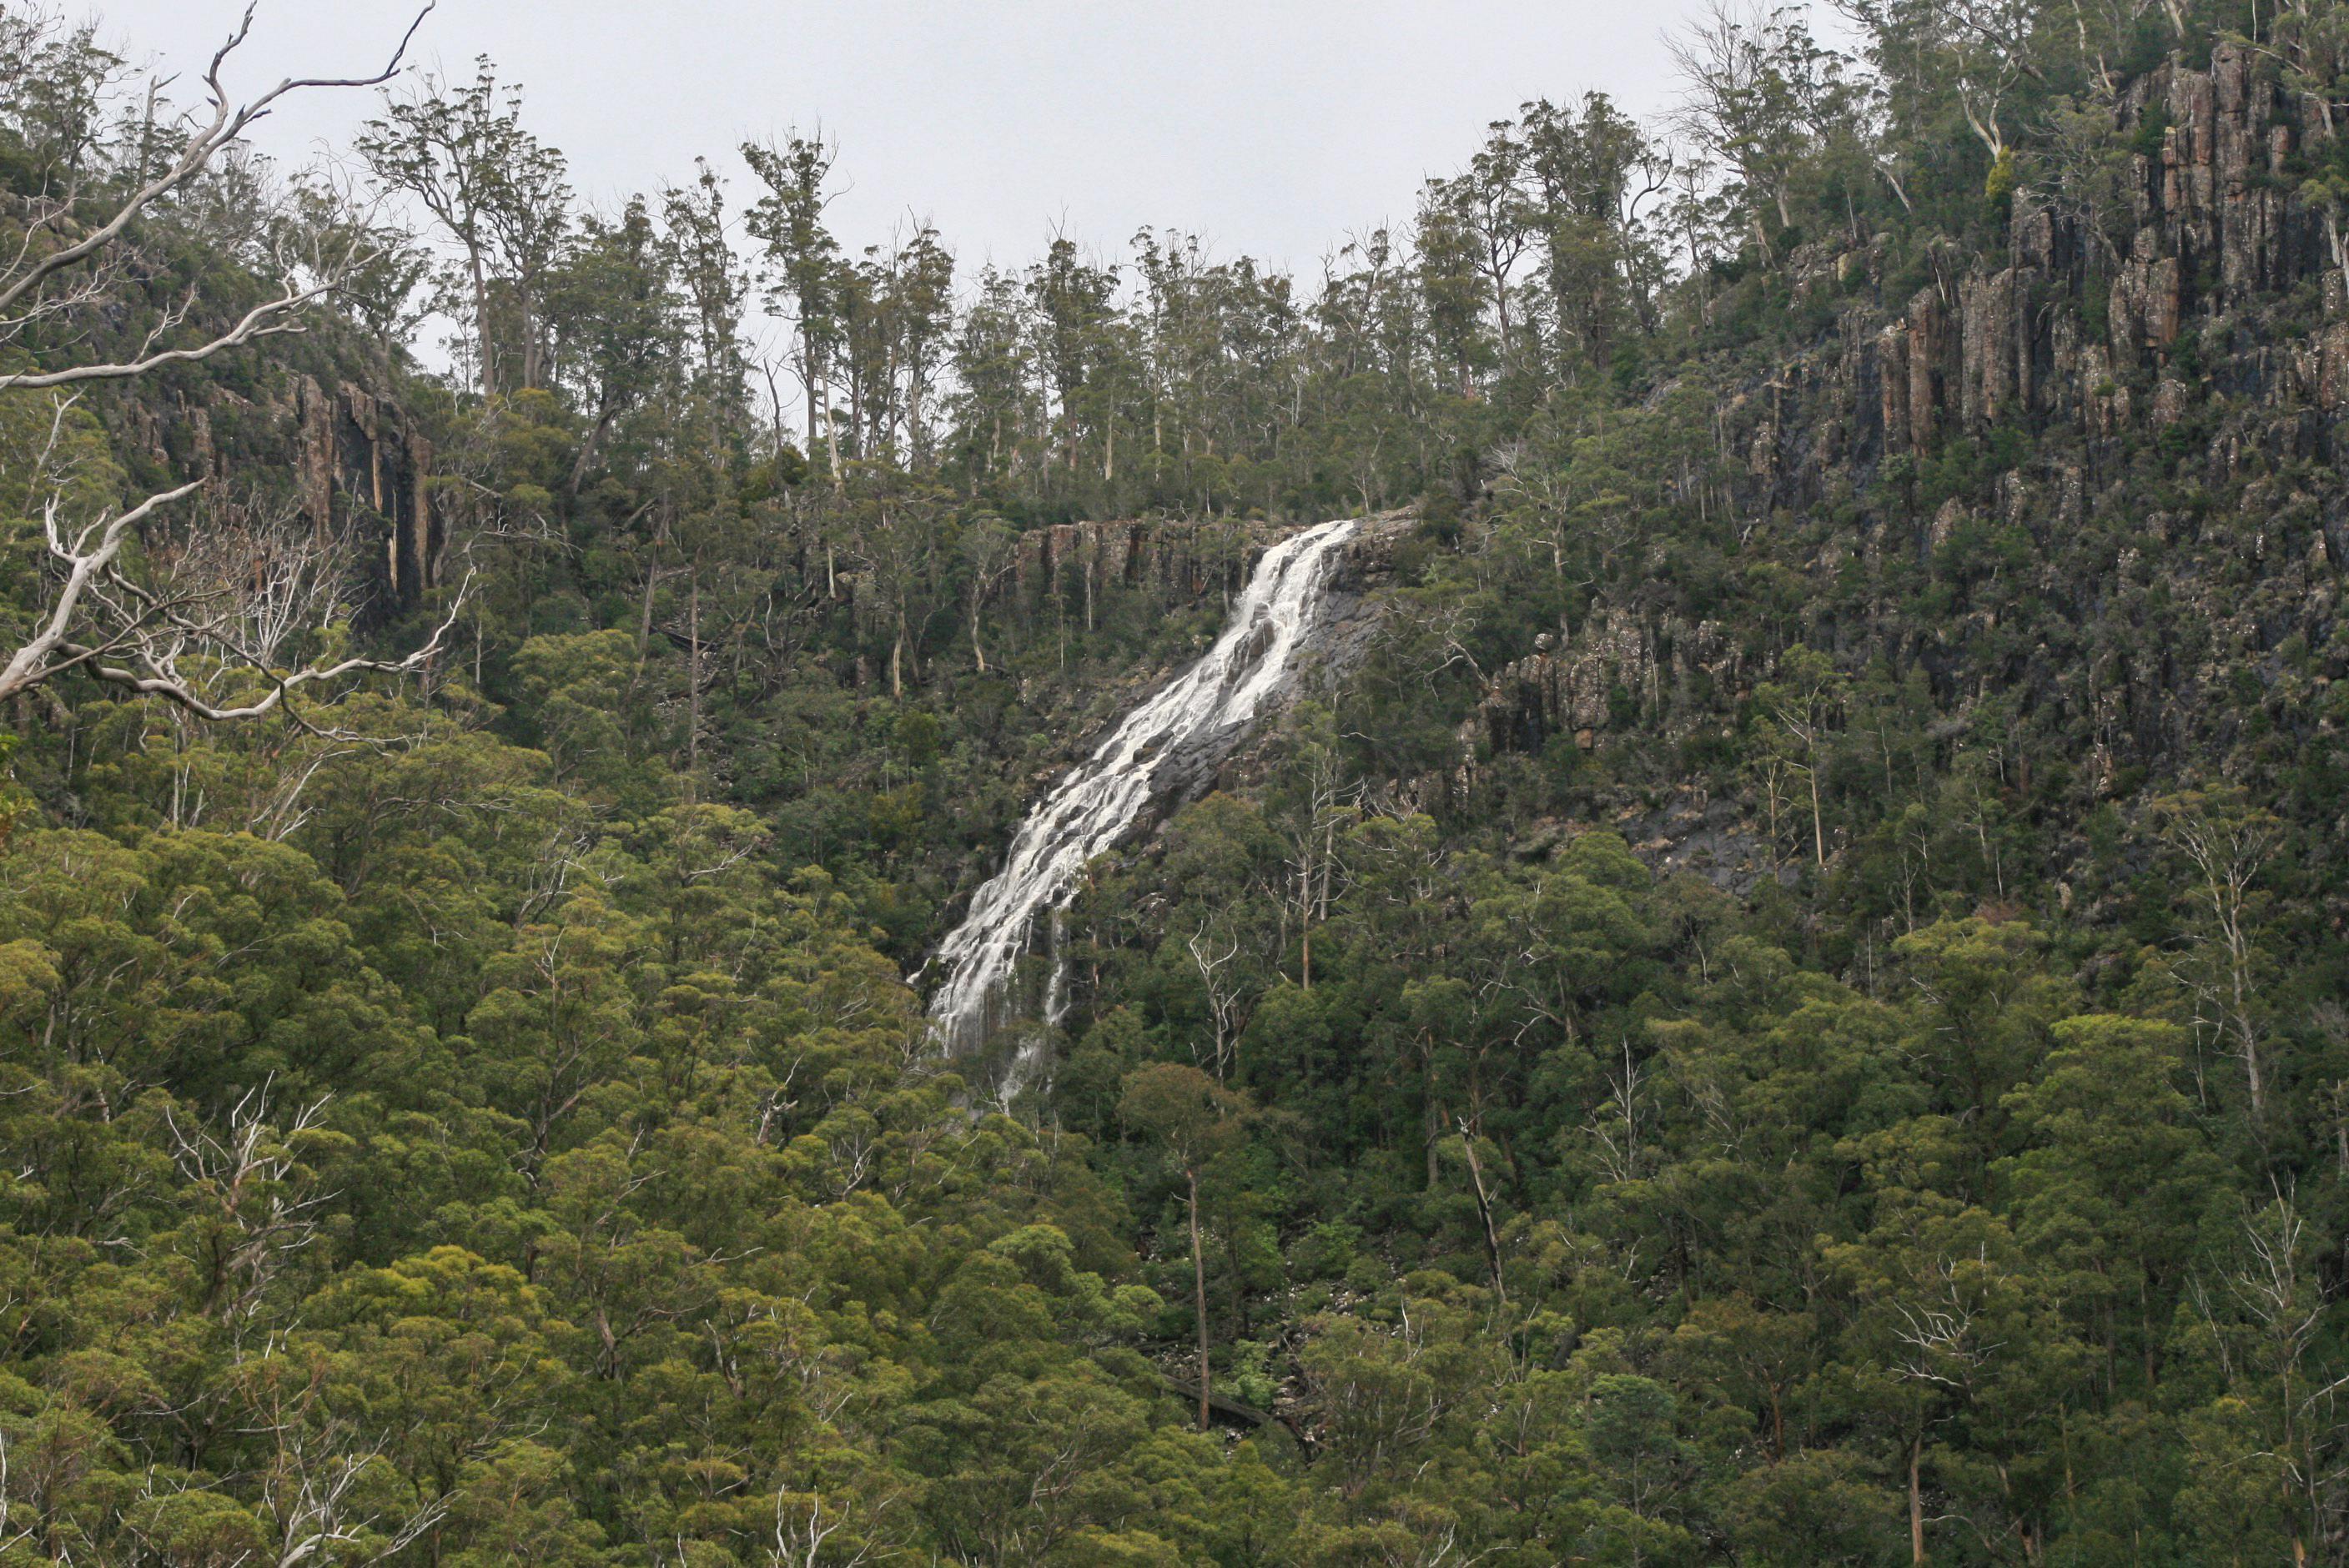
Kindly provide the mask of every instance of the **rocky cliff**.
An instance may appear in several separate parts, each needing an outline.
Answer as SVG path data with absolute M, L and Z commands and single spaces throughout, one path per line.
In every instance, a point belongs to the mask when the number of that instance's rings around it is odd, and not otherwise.
M 1057 593 L 1076 603 L 1115 587 L 1136 589 L 1169 604 L 1218 595 L 1227 600 L 1240 589 L 1255 559 L 1278 532 L 1234 521 L 1154 520 L 1092 521 L 1052 525 L 1023 533 L 1011 586 L 1026 601 L 1033 603 Z
M 296 472 L 304 516 L 323 532 L 347 533 L 359 542 L 378 611 L 412 609 L 424 591 L 437 585 L 444 530 L 429 487 L 433 449 L 399 405 L 346 380 L 330 394 L 306 375 L 296 379 L 292 398 Z
M 396 401 L 345 378 L 326 385 L 312 375 L 294 373 L 256 401 L 219 380 L 202 385 L 199 398 L 127 402 L 115 410 L 127 448 L 174 475 L 208 478 L 222 498 L 240 507 L 274 488 L 295 518 L 323 536 L 348 540 L 357 554 L 362 623 L 379 621 L 414 608 L 424 592 L 439 584 L 447 531 L 431 490 L 433 449 L 412 414 Z
M 1299 531 L 1295 527 L 1230 521 L 1085 521 L 1035 531 L 1026 536 L 1011 589 L 1032 606 L 1057 588 L 1066 601 L 1081 602 L 1089 586 L 1096 594 L 1118 584 L 1170 606 L 1237 594 L 1266 548 Z M 1315 630 L 1299 677 L 1299 691 L 1325 691 L 1360 665 L 1372 645 L 1383 608 L 1382 593 L 1395 582 L 1398 551 L 1413 531 L 1418 513 L 1405 507 L 1373 515 L 1342 546 L 1329 585 L 1325 612 Z M 1091 717 L 1069 728 L 1056 757 L 1065 762 L 1083 754 L 1126 708 L 1145 700 L 1186 668 L 1187 660 L 1146 672 L 1104 706 L 1098 692 L 1085 696 Z M 1246 767 L 1245 752 L 1226 767 Z
M 1937 248 L 1921 288 L 1891 278 L 1886 240 L 1812 243 L 1787 261 L 1788 309 L 1822 324 L 1775 366 L 1734 379 L 1715 421 L 1723 486 L 1682 496 L 1689 511 L 1729 504 L 1745 552 L 1798 573 L 1817 627 L 1846 665 L 1924 671 L 1940 703 L 1962 712 L 1991 696 L 2011 696 L 2022 718 L 2085 736 L 2077 798 L 2091 800 L 2132 769 L 2163 772 L 2191 754 L 2223 757 L 2261 727 L 2313 733 L 2304 698 L 2349 673 L 2333 634 L 2349 514 L 2340 473 L 2349 399 L 2349 299 L 2323 213 L 2302 196 L 2297 173 L 2333 135 L 2319 107 L 2265 82 L 2245 49 L 2220 42 L 2204 69 L 2172 62 L 2133 83 L 2114 110 L 2130 152 L 2123 212 L 2097 213 L 2048 188 L 2015 196 L 2002 251 L 1973 256 Z M 1561 733 L 1588 750 L 1643 724 L 1684 737 L 1711 725 L 1770 671 L 1772 652 L 1733 603 L 1699 617 L 1637 590 L 1616 594 L 1496 673 L 1462 738 L 1464 780 L 1495 751 L 1537 751 Z M 1906 573 L 1942 584 L 1935 612 L 1920 614 L 1888 585 Z

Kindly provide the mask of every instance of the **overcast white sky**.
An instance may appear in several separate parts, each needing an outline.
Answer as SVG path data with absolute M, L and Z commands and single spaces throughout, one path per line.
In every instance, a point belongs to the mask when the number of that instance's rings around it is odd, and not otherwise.
M 880 238 L 909 211 L 932 218 L 968 273 L 982 261 L 1022 262 L 1040 251 L 1056 225 L 1112 260 L 1143 223 L 1202 232 L 1218 257 L 1246 253 L 1310 277 L 1321 253 L 1348 231 L 1408 216 L 1421 179 L 1450 170 L 1473 151 L 1486 123 L 1535 95 L 1558 98 L 1598 87 L 1640 117 L 1660 113 L 1674 94 L 1658 35 L 1694 7 L 1693 0 L 827 0 L 794 5 L 722 0 L 444 0 L 421 27 L 412 58 L 459 76 L 483 52 L 527 89 L 526 123 L 569 156 L 575 189 L 599 204 L 691 175 L 696 154 L 709 155 L 747 201 L 749 177 L 731 150 L 742 140 L 821 124 L 842 146 L 834 229 L 851 251 Z M 413 12 L 388 0 L 264 0 L 235 86 L 273 82 L 285 74 L 371 74 Z M 243 0 L 112 0 L 91 7 L 110 40 L 191 75 L 233 25 Z M 320 139 L 340 143 L 376 107 L 372 93 L 339 92 L 292 106 L 259 139 L 269 151 L 298 160 Z

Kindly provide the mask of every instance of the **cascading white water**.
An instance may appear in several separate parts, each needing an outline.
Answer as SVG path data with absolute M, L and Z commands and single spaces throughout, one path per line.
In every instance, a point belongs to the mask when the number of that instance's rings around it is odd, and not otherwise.
M 1205 656 L 1165 688 L 1127 715 L 1092 756 L 1060 779 L 1031 810 L 1017 831 L 1001 870 L 976 892 L 963 922 L 946 938 L 931 963 L 945 976 L 931 998 L 930 1016 L 942 1047 L 956 1055 L 977 1049 L 990 1032 L 1039 916 L 1066 902 L 1085 862 L 1112 847 L 1152 799 L 1200 782 L 1238 739 L 1264 700 L 1291 676 L 1299 648 L 1322 618 L 1329 580 L 1340 551 L 1361 520 L 1320 523 L 1269 549 L 1259 561 L 1221 636 Z M 1035 1064 L 1023 1054 L 1002 1087 L 1006 1100 L 1032 1075 Z

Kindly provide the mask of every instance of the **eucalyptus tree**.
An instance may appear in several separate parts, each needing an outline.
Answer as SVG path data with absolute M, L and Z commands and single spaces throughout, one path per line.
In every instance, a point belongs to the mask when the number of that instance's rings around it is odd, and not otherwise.
M 911 236 L 867 246 L 858 263 L 838 266 L 834 289 L 840 320 L 840 377 L 849 402 L 847 423 L 858 455 L 916 463 L 928 446 L 922 424 L 924 404 L 940 378 L 944 351 L 953 326 L 953 259 L 926 225 Z
M 1209 266 L 1199 237 L 1176 231 L 1159 232 L 1145 228 L 1133 236 L 1134 269 L 1141 291 L 1133 315 L 1143 357 L 1150 472 L 1171 480 L 1175 494 L 1189 489 L 1193 452 L 1212 449 L 1210 405 L 1216 394 L 1221 357 Z
M 1213 1395 L 1209 1327 L 1201 1217 L 1201 1182 L 1210 1164 L 1245 1141 L 1247 1101 L 1195 1067 L 1162 1061 L 1140 1068 L 1126 1077 L 1118 1111 L 1124 1123 L 1158 1145 L 1170 1170 L 1184 1183 L 1196 1334 L 1197 1419 L 1203 1430 L 1209 1423 Z
M 577 397 L 589 423 L 572 466 L 571 488 L 578 490 L 615 425 L 658 392 L 675 372 L 683 350 L 687 303 L 677 275 L 677 246 L 664 242 L 646 199 L 636 196 L 616 214 L 585 213 L 550 284 L 547 304 L 563 385 Z
M 1490 126 L 1487 140 L 1458 174 L 1429 182 L 1424 201 L 1441 214 L 1440 232 L 1454 249 L 1449 264 L 1464 267 L 1479 280 L 1493 314 L 1495 346 L 1506 371 L 1522 321 L 1513 316 L 1514 286 L 1518 267 L 1536 241 L 1537 217 L 1522 180 L 1526 150 L 1513 123 L 1503 121 Z
M 690 188 L 665 188 L 662 197 L 666 248 L 669 264 L 688 310 L 693 329 L 695 377 L 700 388 L 739 420 L 745 395 L 745 365 L 740 332 L 750 283 L 731 245 L 723 181 L 705 160 L 697 161 L 698 177 Z
M 571 219 L 565 159 L 521 127 L 522 87 L 500 85 L 489 57 L 481 56 L 472 82 L 460 85 L 427 74 L 404 99 L 387 95 L 385 114 L 363 127 L 355 147 L 386 185 L 417 198 L 460 252 L 460 289 L 470 305 L 479 390 L 487 397 L 509 389 L 505 359 L 513 358 L 513 387 L 544 386 L 547 340 L 542 300 Z M 510 290 L 514 320 L 501 332 L 497 294 Z
M 1517 136 L 1522 145 L 1521 167 L 1532 201 L 1552 319 L 1560 356 L 1594 366 L 1607 366 L 1617 334 L 1626 327 L 1651 333 L 1657 322 L 1656 296 L 1667 274 L 1651 231 L 1659 202 L 1668 188 L 1671 159 L 1602 93 L 1587 93 L 1578 108 L 1540 99 L 1523 107 Z
M 769 311 L 785 315 L 797 328 L 796 359 L 805 405 L 810 456 L 821 442 L 829 457 L 830 476 L 836 487 L 842 477 L 837 435 L 831 422 L 831 395 L 840 335 L 840 245 L 823 221 L 833 194 L 826 187 L 839 150 L 819 132 L 812 139 L 792 132 L 781 143 L 743 143 L 740 152 L 766 190 L 746 212 L 746 228 L 761 243 L 762 280 Z
M 1779 231 L 1795 228 L 1794 188 L 1809 158 L 1856 115 L 1858 101 L 1845 56 L 1818 43 L 1803 14 L 1795 9 L 1712 0 L 1701 16 L 1667 40 L 1683 88 L 1677 125 L 1701 152 L 1733 175 L 1733 196 L 1763 255 L 1774 249 L 1763 226 L 1764 211 L 1775 215 Z
M 1047 432 L 1033 373 L 1035 346 L 1027 329 L 1027 304 L 1019 276 L 991 267 L 983 268 L 957 324 L 952 353 L 960 459 L 972 485 L 995 483 L 1021 470 L 1030 444 Z
M 2009 135 L 2020 130 L 2028 109 L 2013 102 L 2017 90 L 2031 79 L 2045 80 L 2036 36 L 2043 8 L 2033 0 L 1954 0 L 1924 5 L 1918 0 L 1840 0 L 1839 8 L 1863 30 L 1879 88 L 1890 100 L 1893 114 L 1908 125 L 1924 130 L 1953 107 L 1958 119 L 1993 163 L 2011 157 Z M 2084 42 L 2088 36 L 2085 16 L 2075 8 L 2056 26 Z
M 1431 181 L 1423 191 L 1413 238 L 1418 288 L 1424 312 L 1427 335 L 1435 360 L 1450 369 L 1457 397 L 1464 401 L 1475 397 L 1477 371 L 1491 360 L 1491 346 L 1485 328 L 1483 309 L 1486 297 L 1479 238 L 1469 218 L 1442 181 Z
M 1086 261 L 1072 240 L 1056 233 L 1043 260 L 1028 270 L 1026 287 L 1040 368 L 1054 401 L 1061 466 L 1074 471 L 1088 415 L 1097 421 L 1101 415 L 1090 396 L 1114 324 L 1118 271 Z
M 883 254 L 883 299 L 888 328 L 890 396 L 885 440 L 894 449 L 902 436 L 904 460 L 919 468 L 933 457 L 930 425 L 935 416 L 934 402 L 943 386 L 955 323 L 954 258 L 933 226 L 923 222 L 909 237 L 893 239 Z

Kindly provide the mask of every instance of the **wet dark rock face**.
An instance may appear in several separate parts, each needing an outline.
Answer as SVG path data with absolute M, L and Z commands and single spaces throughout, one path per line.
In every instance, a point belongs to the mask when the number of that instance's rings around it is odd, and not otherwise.
M 171 471 L 211 480 L 219 500 L 240 507 L 268 492 L 319 537 L 349 541 L 357 554 L 359 623 L 374 625 L 415 609 L 427 591 L 440 585 L 448 525 L 430 486 L 435 451 L 412 414 L 393 399 L 350 380 L 294 373 L 277 381 L 256 401 L 218 382 L 203 384 L 201 397 L 127 397 L 112 411 L 125 447 Z
M 444 531 L 428 487 L 433 449 L 400 406 L 347 381 L 330 394 L 306 375 L 295 382 L 293 402 L 296 470 L 303 514 L 320 531 L 357 537 L 370 593 L 366 596 L 376 618 L 414 608 L 426 590 L 438 585 Z

